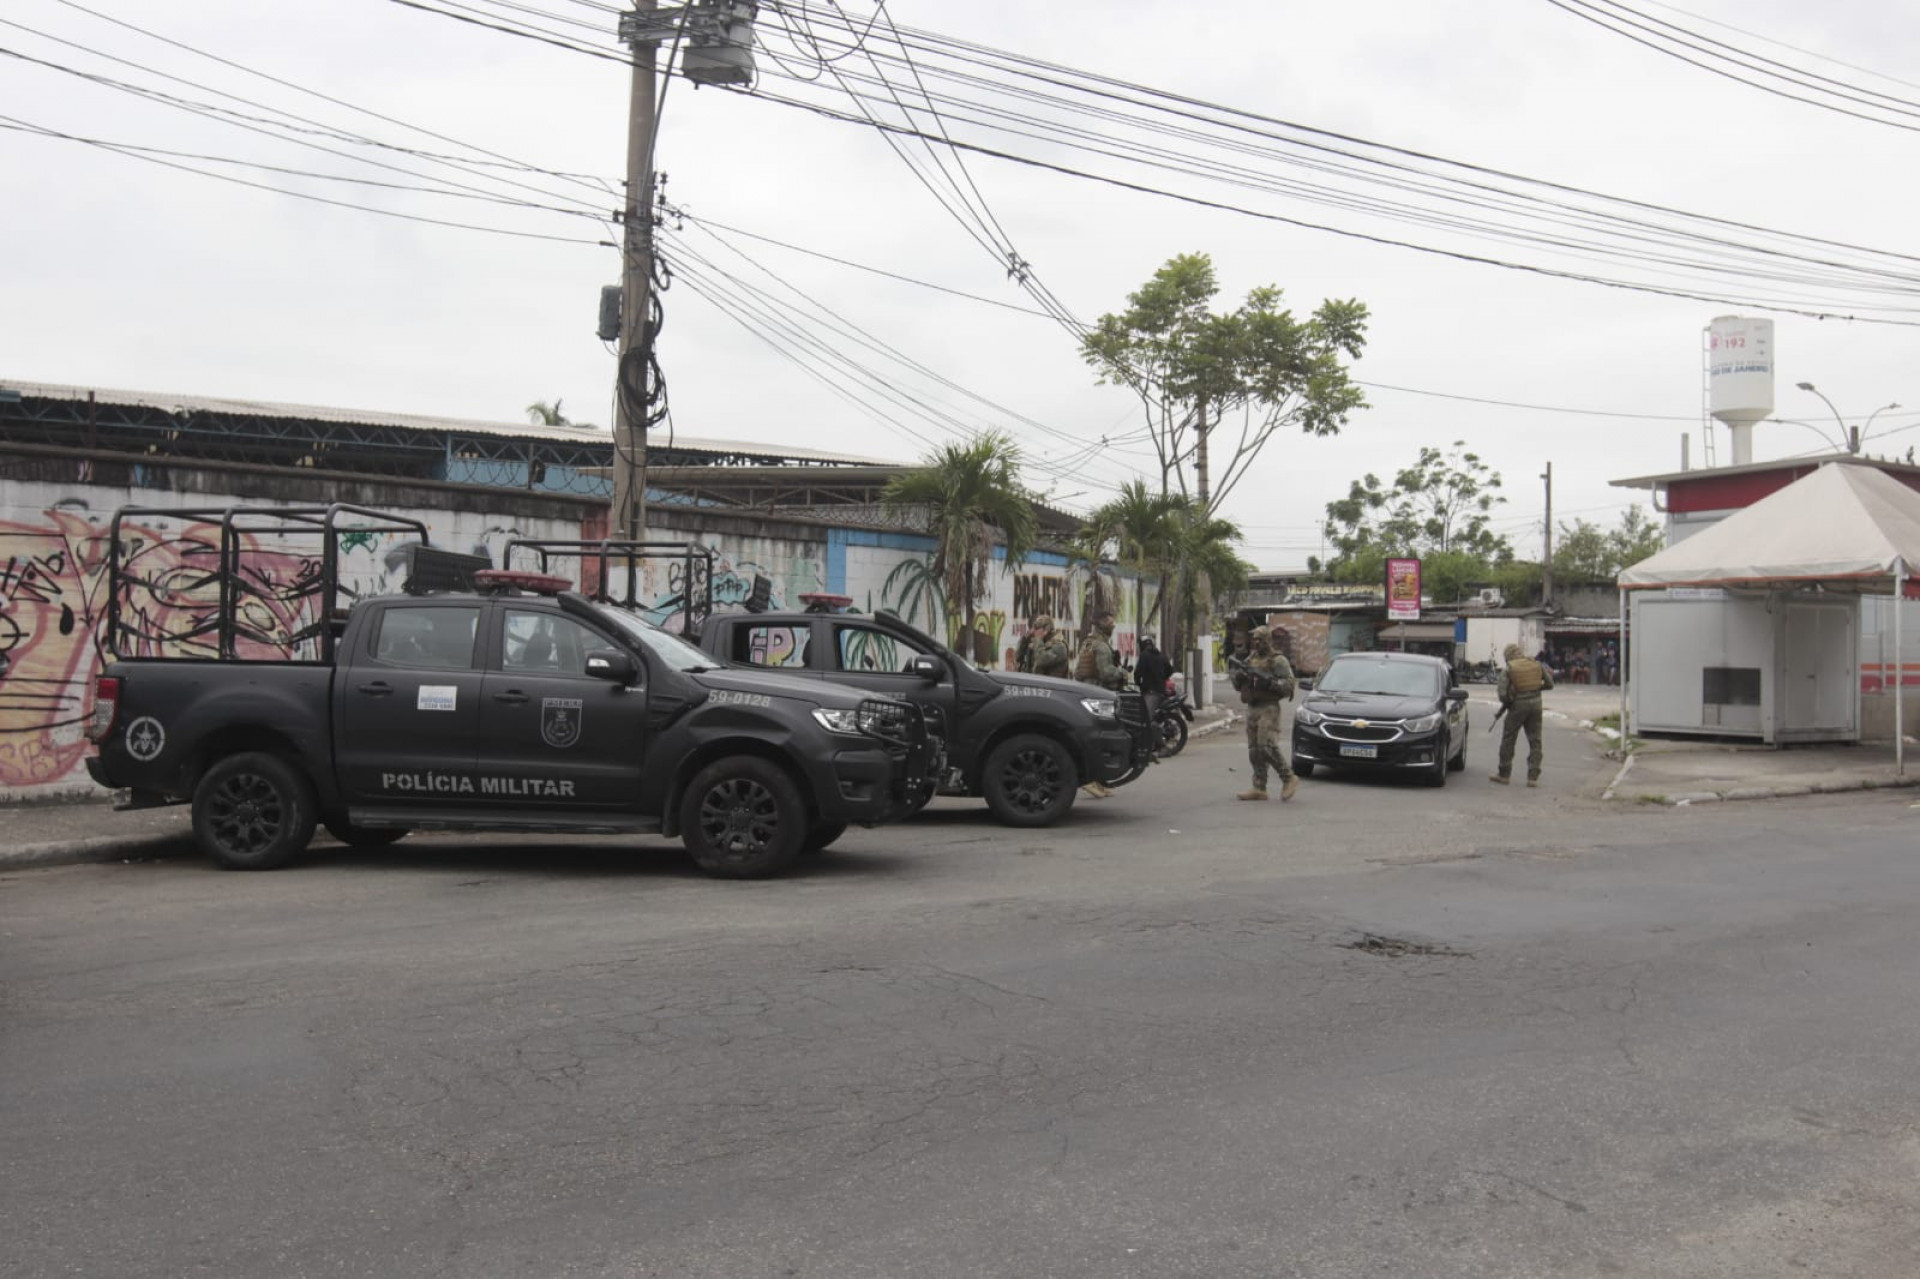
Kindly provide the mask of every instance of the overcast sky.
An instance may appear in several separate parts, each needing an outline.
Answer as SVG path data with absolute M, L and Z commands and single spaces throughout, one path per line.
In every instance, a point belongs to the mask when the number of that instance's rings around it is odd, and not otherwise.
M 1873 426 L 1889 453 L 1920 443 L 1915 327 L 1796 315 L 1711 300 L 1756 295 L 1737 280 L 1569 254 L 1141 168 L 955 125 L 987 145 L 1269 213 L 1266 220 L 974 155 L 966 174 L 1035 277 L 1083 320 L 1114 309 L 1174 253 L 1211 253 L 1230 307 L 1253 285 L 1278 284 L 1301 312 L 1329 297 L 1357 297 L 1373 311 L 1368 347 L 1355 369 L 1372 403 L 1336 438 L 1279 437 L 1226 505 L 1261 568 L 1292 569 L 1319 551 L 1323 507 L 1364 471 L 1388 475 L 1425 445 L 1464 440 L 1506 477 L 1500 523 L 1523 555 L 1538 555 L 1543 463 L 1554 462 L 1556 514 L 1611 523 L 1634 497 L 1608 480 L 1679 468 L 1683 432 L 1701 461 L 1702 328 L 1719 313 L 1775 318 L 1777 414 L 1804 422 L 1759 427 L 1757 458 L 1817 450 L 1834 414 L 1794 382 L 1816 382 L 1851 426 L 1892 401 Z M 569 416 L 607 423 L 613 359 L 593 334 L 598 288 L 618 277 L 606 226 L 586 216 L 360 186 L 174 155 L 173 162 L 399 212 L 561 237 L 550 241 L 410 222 L 233 184 L 18 129 L 0 134 L 1 378 L 512 420 L 532 401 L 563 397 Z M 1920 255 L 1914 231 L 1920 133 L 1784 99 L 1662 55 L 1540 0 L 1353 0 L 1349 4 L 894 1 L 894 23 L 1439 158 L 1848 246 Z M 678 431 L 912 461 L 965 426 L 1007 426 L 1029 450 L 1029 482 L 1084 510 L 1149 463 L 1129 394 L 1095 384 L 1073 341 L 936 202 L 877 132 L 768 100 L 676 81 L 667 93 L 658 155 L 671 198 L 696 219 L 667 239 L 769 292 L 780 287 L 701 228 L 733 227 L 728 243 L 945 383 L 808 326 L 950 421 L 852 405 L 751 333 L 689 277 L 668 291 L 661 351 Z M 377 0 L 301 5 L 244 0 L 84 0 L 9 0 L 0 16 L 0 48 L 266 118 L 287 110 L 332 128 L 447 155 L 474 146 L 579 180 L 498 167 L 468 173 L 307 133 L 334 149 L 559 207 L 611 209 L 624 164 L 627 75 L 620 65 Z M 1635 0 L 1637 10 L 1858 89 L 1920 101 L 1920 83 L 1886 79 L 1920 63 L 1920 11 L 1864 0 L 1691 0 L 1686 10 Z M 0 120 L 119 143 L 402 183 L 420 182 L 11 57 L 0 61 Z M 1287 225 L 1275 218 L 1704 295 L 1697 301 L 1620 290 Z M 582 0 L 521 0 L 541 17 L 485 0 L 461 0 L 494 17 L 519 17 L 618 52 L 590 27 L 612 17 Z M 1810 283 L 1794 295 L 1841 316 L 1875 303 L 1893 318 L 1914 287 L 1890 276 L 1855 290 Z M 738 236 L 742 231 L 988 299 L 969 300 Z M 833 101 L 832 78 L 801 86 L 762 55 L 762 91 Z M 240 65 L 229 67 L 95 17 L 108 14 Z M 763 10 L 761 26 L 798 75 L 788 33 Z M 247 74 L 245 67 L 340 100 L 333 103 Z M 343 104 L 445 135 L 439 141 Z M 1269 158 L 1241 162 L 1285 177 Z

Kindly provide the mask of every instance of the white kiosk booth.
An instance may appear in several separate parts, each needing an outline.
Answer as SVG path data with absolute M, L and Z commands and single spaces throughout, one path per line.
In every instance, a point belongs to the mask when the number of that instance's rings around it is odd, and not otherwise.
M 1634 731 L 1751 736 L 1768 743 L 1859 740 L 1861 719 L 1860 598 L 1866 594 L 1913 598 L 1910 572 L 1920 561 L 1920 493 L 1865 463 L 1833 463 L 1618 574 L 1623 624 L 1631 601 L 1633 638 L 1622 708 Z M 1893 686 L 1896 760 L 1904 768 L 1903 663 L 1896 657 Z M 1893 608 L 1894 653 L 1902 653 L 1901 617 L 1906 608 Z

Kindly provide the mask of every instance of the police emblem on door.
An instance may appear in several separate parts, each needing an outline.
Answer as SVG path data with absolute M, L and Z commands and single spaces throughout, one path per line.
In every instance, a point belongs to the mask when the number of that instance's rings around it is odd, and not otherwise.
M 581 730 L 582 699 L 556 698 L 543 698 L 542 703 L 541 730 L 543 741 L 551 747 L 563 749 L 577 744 Z

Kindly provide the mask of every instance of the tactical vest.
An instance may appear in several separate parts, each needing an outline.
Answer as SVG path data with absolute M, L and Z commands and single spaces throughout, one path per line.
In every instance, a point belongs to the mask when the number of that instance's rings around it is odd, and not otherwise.
M 1545 686 L 1544 670 L 1537 661 L 1523 657 L 1512 660 L 1508 665 L 1507 671 L 1509 688 L 1512 695 L 1518 697 L 1540 692 Z
M 1101 642 L 1097 637 L 1090 637 L 1082 643 L 1074 669 L 1074 679 L 1085 682 L 1099 682 L 1099 665 L 1095 645 Z

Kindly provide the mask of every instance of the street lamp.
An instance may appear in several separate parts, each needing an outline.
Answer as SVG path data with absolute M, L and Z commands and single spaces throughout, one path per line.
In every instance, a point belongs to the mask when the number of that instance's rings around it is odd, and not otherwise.
M 1797 389 L 1815 394 L 1824 402 L 1833 414 L 1840 428 L 1842 445 L 1849 453 L 1857 453 L 1859 448 L 1859 437 L 1851 434 L 1833 403 L 1810 382 L 1803 382 L 1796 383 Z
M 1891 410 L 1898 409 L 1902 407 L 1898 402 L 1892 402 L 1887 405 L 1875 410 L 1868 418 L 1861 432 L 1861 443 L 1864 444 L 1870 433 L 1874 419 L 1882 413 Z

